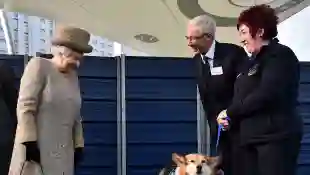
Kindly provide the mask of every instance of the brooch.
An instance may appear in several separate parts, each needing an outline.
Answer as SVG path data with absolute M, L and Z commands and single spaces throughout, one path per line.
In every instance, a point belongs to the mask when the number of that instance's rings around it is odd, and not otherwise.
M 249 69 L 248 76 L 252 76 L 252 75 L 256 74 L 257 70 L 259 65 L 257 64 L 254 65 L 254 66 Z

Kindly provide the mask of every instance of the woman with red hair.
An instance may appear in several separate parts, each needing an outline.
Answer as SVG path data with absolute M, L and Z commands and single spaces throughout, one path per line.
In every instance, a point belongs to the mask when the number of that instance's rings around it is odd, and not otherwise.
M 294 175 L 303 132 L 302 118 L 297 114 L 297 104 L 299 81 L 299 62 L 293 51 L 288 47 L 279 43 L 276 37 L 278 33 L 277 29 L 278 19 L 274 10 L 266 5 L 256 5 L 244 11 L 240 14 L 237 26 L 242 44 L 250 57 L 241 67 L 235 83 L 234 97 L 231 105 L 225 110 L 218 115 L 218 123 L 224 125 L 228 124 L 226 118 L 229 117 L 232 121 L 229 132 L 237 133 L 239 140 L 233 144 L 238 146 L 242 160 L 239 164 L 241 171 L 237 175 Z M 240 161 L 240 157 L 237 157 L 238 161 Z

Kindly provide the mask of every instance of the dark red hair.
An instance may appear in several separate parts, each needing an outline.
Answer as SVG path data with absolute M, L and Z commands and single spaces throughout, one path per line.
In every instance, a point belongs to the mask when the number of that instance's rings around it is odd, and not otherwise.
M 267 40 L 269 40 L 277 36 L 278 32 L 277 27 L 278 22 L 278 18 L 274 9 L 267 5 L 263 4 L 264 5 L 258 5 L 251 7 L 248 9 L 243 11 L 240 15 L 238 19 L 237 28 L 239 31 L 239 27 L 243 24 L 250 28 L 249 29 L 252 36 L 253 37 L 256 35 L 259 29 L 263 29 L 264 31 L 264 35 L 263 33 L 262 39 Z

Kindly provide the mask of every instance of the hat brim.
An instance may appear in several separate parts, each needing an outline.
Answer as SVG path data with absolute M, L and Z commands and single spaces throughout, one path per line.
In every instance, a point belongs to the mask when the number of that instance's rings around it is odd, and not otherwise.
M 57 46 L 64 46 L 69 48 L 75 51 L 83 53 L 91 53 L 93 49 L 94 48 L 90 45 L 82 45 L 72 42 L 68 41 L 52 40 L 51 43 L 52 45 Z

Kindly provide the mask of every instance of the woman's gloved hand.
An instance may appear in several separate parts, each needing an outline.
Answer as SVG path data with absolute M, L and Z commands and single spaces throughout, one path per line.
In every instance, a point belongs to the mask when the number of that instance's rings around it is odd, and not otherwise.
M 74 157 L 74 166 L 77 167 L 77 166 L 83 159 L 83 148 L 81 147 L 77 147 L 79 148 L 75 148 Z
M 226 110 L 222 110 L 224 111 L 221 111 L 217 118 L 217 122 L 220 126 L 221 124 L 222 129 L 225 130 L 229 129 L 229 119 L 227 115 Z
M 29 161 L 33 161 L 38 163 L 39 165 L 41 162 L 40 157 L 40 153 L 37 142 L 36 141 L 32 141 L 30 142 L 24 142 L 23 144 L 25 145 L 26 149 L 26 160 Z

